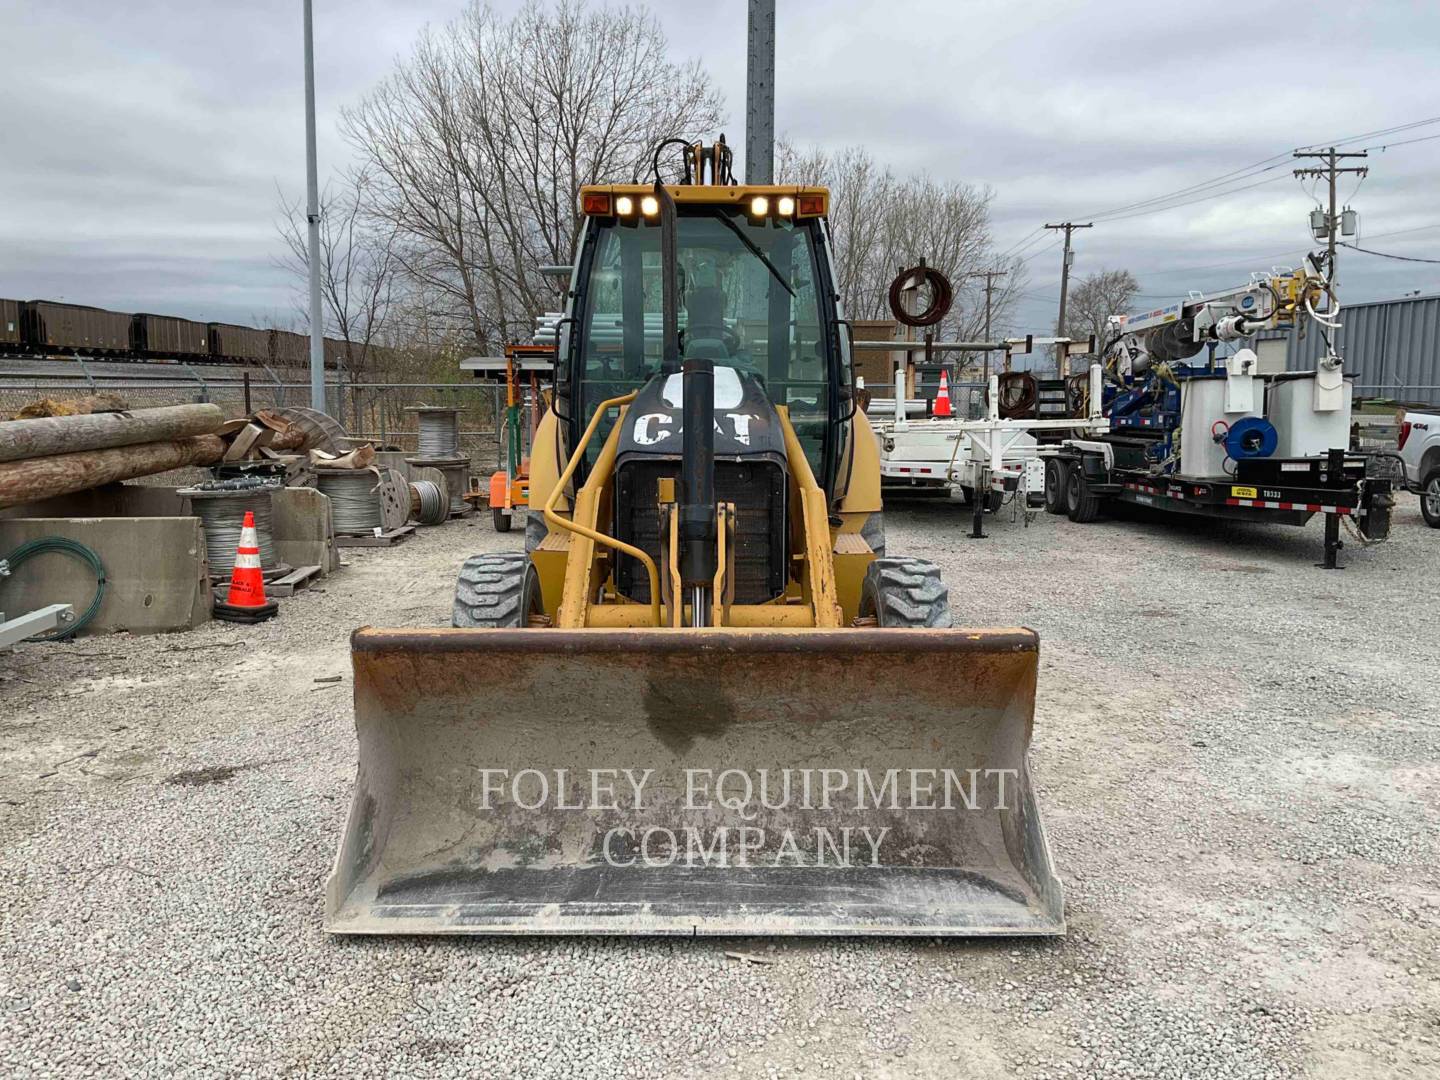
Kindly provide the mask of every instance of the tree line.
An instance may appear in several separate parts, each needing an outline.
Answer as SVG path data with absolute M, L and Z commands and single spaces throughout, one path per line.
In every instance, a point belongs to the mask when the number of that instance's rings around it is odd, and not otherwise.
M 712 139 L 725 118 L 725 99 L 699 62 L 674 60 L 659 21 L 643 8 L 595 7 L 583 0 L 532 1 L 509 17 L 476 0 L 450 23 L 425 31 L 384 80 L 342 114 L 342 131 L 355 159 L 322 193 L 321 277 L 328 332 L 347 343 L 347 369 L 356 376 L 373 374 L 375 345 L 387 346 L 387 369 L 406 356 L 413 372 L 530 338 L 537 316 L 562 302 L 544 265 L 570 262 L 583 224 L 576 193 L 583 183 L 649 181 L 654 148 L 665 138 Z M 991 297 L 991 326 L 1003 328 L 1026 281 L 1024 263 L 998 254 L 990 229 L 991 189 L 922 175 L 898 175 L 859 146 L 828 152 L 782 144 L 777 149 L 777 180 L 829 186 L 838 288 L 850 318 L 888 317 L 887 288 L 896 271 L 922 256 L 954 282 L 957 299 L 940 333 L 978 338 L 985 323 L 984 270 L 1004 271 Z M 308 267 L 303 205 L 282 196 L 279 221 L 284 264 L 303 283 Z M 1079 317 L 1083 283 L 1071 300 Z

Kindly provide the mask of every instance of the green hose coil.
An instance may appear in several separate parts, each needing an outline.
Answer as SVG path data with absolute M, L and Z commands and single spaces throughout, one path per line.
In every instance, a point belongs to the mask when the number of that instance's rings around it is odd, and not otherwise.
M 97 553 L 87 546 L 65 537 L 51 536 L 37 539 L 23 544 L 8 555 L 0 559 L 0 564 L 7 564 L 11 572 L 34 556 L 49 553 L 64 554 L 83 562 L 92 570 L 96 578 L 96 588 L 93 599 L 85 611 L 65 627 L 46 634 L 38 635 L 28 640 L 65 640 L 73 636 L 93 619 L 101 606 L 107 588 L 107 578 L 105 568 Z

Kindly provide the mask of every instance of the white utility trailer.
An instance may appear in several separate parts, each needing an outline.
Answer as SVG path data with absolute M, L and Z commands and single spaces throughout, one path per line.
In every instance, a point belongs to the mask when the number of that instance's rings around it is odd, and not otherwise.
M 1037 438 L 1037 433 L 1049 432 L 1081 438 L 1109 432 L 1109 421 L 1101 413 L 1103 373 L 1096 364 L 1089 369 L 1086 416 L 1038 419 L 1003 419 L 999 414 L 999 380 L 996 374 L 990 375 L 985 418 L 910 417 L 904 393 L 904 375 L 897 370 L 894 408 L 882 410 L 886 402 L 874 402 L 870 415 L 880 454 L 882 484 L 892 492 L 929 490 L 973 505 L 973 535 L 982 536 L 982 513 L 999 509 L 1010 495 L 1027 515 L 1044 505 L 1045 457 L 1052 451 Z

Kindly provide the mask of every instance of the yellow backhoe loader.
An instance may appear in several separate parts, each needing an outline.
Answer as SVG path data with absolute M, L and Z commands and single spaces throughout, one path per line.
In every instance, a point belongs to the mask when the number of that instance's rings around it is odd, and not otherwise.
M 876 442 L 854 392 L 849 337 L 832 275 L 825 188 L 736 183 L 724 142 L 684 145 L 681 182 L 652 184 L 587 186 L 579 192 L 585 221 L 559 328 L 554 400 L 534 439 L 525 552 L 474 555 L 459 572 L 452 630 L 360 629 L 352 636 L 359 770 L 351 812 L 328 887 L 326 925 L 332 933 L 795 934 L 958 935 L 1063 933 L 1063 905 L 1027 769 L 1038 659 L 1037 637 L 1027 629 L 952 629 L 946 589 L 933 563 L 886 552 Z

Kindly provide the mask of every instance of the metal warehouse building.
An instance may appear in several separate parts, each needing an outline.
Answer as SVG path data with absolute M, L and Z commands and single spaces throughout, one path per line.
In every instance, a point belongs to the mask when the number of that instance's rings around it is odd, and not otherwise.
M 1338 353 L 1343 357 L 1347 373 L 1354 374 L 1356 395 L 1425 401 L 1440 401 L 1440 294 L 1402 299 L 1343 305 L 1340 315 L 1341 328 L 1335 332 L 1334 341 Z M 1286 339 L 1287 347 L 1285 366 L 1287 370 L 1314 369 L 1326 346 L 1318 328 L 1311 323 L 1302 337 L 1298 330 L 1266 332 L 1257 336 L 1262 340 Z

